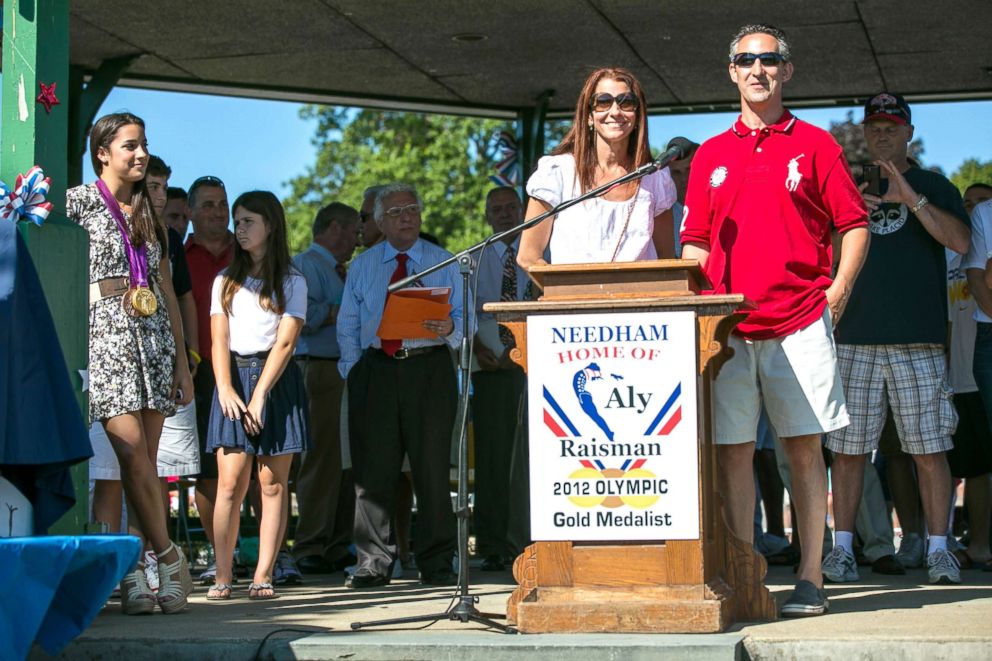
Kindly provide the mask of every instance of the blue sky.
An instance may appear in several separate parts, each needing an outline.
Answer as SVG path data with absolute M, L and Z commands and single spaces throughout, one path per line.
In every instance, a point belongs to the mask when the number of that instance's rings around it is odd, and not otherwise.
M 173 169 L 172 183 L 185 187 L 200 175 L 211 174 L 223 178 L 232 196 L 253 188 L 270 189 L 282 197 L 288 193 L 287 181 L 313 163 L 316 154 L 311 142 L 316 123 L 299 119 L 299 105 L 293 103 L 118 88 L 110 94 L 99 114 L 126 109 L 145 118 L 152 152 L 162 156 Z M 915 104 L 913 110 L 917 136 L 923 139 L 925 164 L 939 164 L 949 175 L 969 156 L 992 161 L 992 102 L 967 102 L 963 103 Z M 730 113 L 652 117 L 649 130 L 654 146 L 664 146 L 672 135 L 682 135 L 699 142 L 727 128 L 737 115 Z M 831 120 L 843 121 L 850 107 L 833 107 L 824 109 L 800 109 L 795 113 L 808 121 L 826 128 Z M 86 181 L 94 177 L 87 165 Z

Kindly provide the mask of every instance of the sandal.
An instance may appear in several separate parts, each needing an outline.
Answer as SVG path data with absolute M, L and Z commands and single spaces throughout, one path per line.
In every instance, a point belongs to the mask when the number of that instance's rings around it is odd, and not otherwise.
M 251 600 L 263 600 L 274 599 L 277 597 L 272 584 L 268 582 L 258 583 L 252 582 L 248 588 L 248 598 Z M 271 594 L 265 595 L 259 593 L 263 591 L 271 591 Z
M 122 612 L 128 615 L 149 614 L 153 612 L 156 604 L 156 596 L 151 590 L 146 580 L 144 563 L 139 563 L 135 569 L 127 574 L 120 582 L 120 592 Z
M 209 588 L 206 597 L 207 600 L 229 600 L 232 596 L 232 585 L 228 583 L 217 583 Z
M 187 605 L 187 597 L 193 590 L 193 584 L 188 564 L 184 555 L 171 541 L 169 548 L 158 554 L 159 560 L 158 570 L 160 583 L 157 599 L 159 605 L 163 613 L 170 614 L 183 610 Z M 174 549 L 178 557 L 172 563 L 165 563 L 162 558 L 168 555 Z

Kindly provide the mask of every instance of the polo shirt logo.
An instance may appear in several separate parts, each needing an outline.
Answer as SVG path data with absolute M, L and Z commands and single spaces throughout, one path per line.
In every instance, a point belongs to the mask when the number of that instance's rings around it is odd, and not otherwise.
M 901 203 L 897 205 L 893 204 L 884 204 L 870 214 L 869 219 L 870 230 L 872 234 L 881 235 L 886 235 L 894 233 L 904 226 L 908 217 L 908 211 L 906 206 Z
M 788 173 L 785 183 L 786 188 L 791 192 L 796 191 L 802 179 L 802 175 L 799 171 L 799 159 L 803 158 L 805 154 L 803 153 L 791 159 L 787 165 Z
M 718 166 L 711 173 L 709 180 L 711 187 L 716 188 L 723 184 L 726 180 L 728 172 L 727 168 L 724 166 Z

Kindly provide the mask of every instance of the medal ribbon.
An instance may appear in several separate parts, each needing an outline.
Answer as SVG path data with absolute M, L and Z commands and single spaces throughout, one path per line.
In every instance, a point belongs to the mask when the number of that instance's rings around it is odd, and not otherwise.
M 128 233 L 126 221 L 119 203 L 113 196 L 106 185 L 102 180 L 97 179 L 96 184 L 106 207 L 115 220 L 122 236 L 129 263 L 130 283 L 132 287 L 148 287 L 147 248 L 144 244 L 137 248 L 133 246 Z

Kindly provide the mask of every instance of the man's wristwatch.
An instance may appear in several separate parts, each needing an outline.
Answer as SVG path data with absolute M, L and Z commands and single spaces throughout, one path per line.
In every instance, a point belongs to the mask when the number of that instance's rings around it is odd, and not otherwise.
M 916 204 L 911 207 L 910 211 L 915 214 L 930 203 L 925 195 L 920 195 L 919 199 Z

